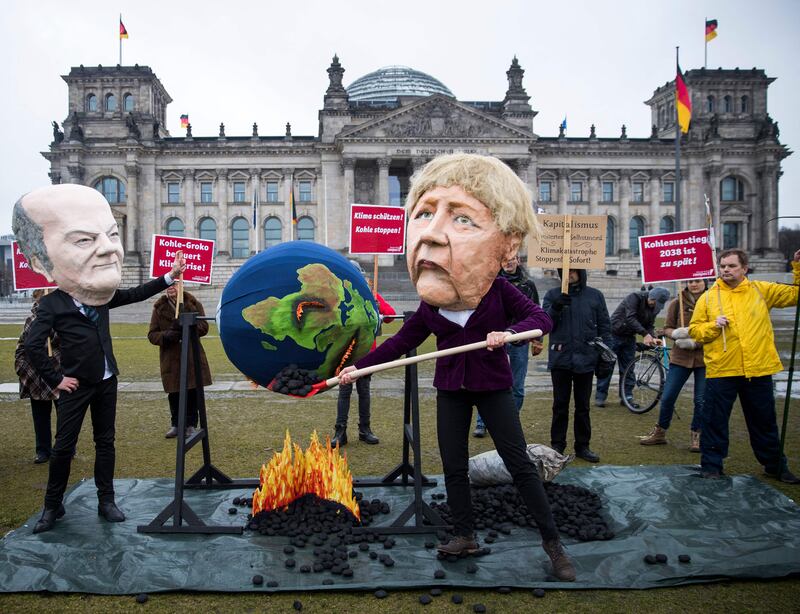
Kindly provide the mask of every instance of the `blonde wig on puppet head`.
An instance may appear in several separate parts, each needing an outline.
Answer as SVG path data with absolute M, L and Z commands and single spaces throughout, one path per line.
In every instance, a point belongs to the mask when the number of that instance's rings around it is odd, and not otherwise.
M 406 200 L 406 208 L 409 214 L 423 194 L 436 187 L 458 186 L 485 205 L 491 212 L 497 226 L 505 234 L 518 236 L 521 242 L 529 233 L 538 239 L 540 226 L 533 211 L 531 192 L 522 181 L 506 164 L 494 157 L 472 154 L 451 154 L 434 158 L 412 177 L 410 190 Z

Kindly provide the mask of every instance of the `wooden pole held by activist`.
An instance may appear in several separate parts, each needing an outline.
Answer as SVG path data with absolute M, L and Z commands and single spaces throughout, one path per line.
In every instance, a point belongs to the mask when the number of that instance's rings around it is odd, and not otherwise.
M 183 280 L 183 272 L 181 272 L 175 282 L 177 285 L 177 292 L 175 312 L 175 318 L 178 318 L 184 301 Z M 176 257 L 178 260 L 183 257 L 183 253 L 180 249 L 176 254 Z
M 568 294 L 570 260 L 571 234 L 572 216 L 568 214 L 564 216 L 564 239 L 563 248 L 562 269 L 561 290 L 562 294 Z
M 378 288 L 378 255 L 376 254 L 373 261 L 373 285 L 372 289 L 373 295 L 377 294 Z

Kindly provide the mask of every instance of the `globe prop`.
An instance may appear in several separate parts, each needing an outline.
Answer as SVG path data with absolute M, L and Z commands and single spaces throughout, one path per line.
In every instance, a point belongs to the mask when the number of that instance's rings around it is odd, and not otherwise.
M 222 344 L 229 359 L 244 375 L 261 386 L 297 396 L 307 396 L 300 388 L 308 383 L 294 378 L 292 390 L 274 386 L 277 375 L 285 376 L 288 371 L 300 372 L 316 381 L 336 376 L 344 368 L 368 353 L 375 338 L 379 322 L 378 308 L 363 276 L 346 258 L 331 249 L 314 243 L 288 242 L 268 249 L 250 258 L 231 278 L 223 291 L 217 316 Z

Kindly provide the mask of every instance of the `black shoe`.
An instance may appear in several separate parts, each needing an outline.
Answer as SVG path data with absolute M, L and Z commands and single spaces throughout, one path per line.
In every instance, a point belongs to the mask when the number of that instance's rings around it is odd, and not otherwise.
M 111 501 L 109 502 L 99 503 L 98 508 L 98 515 L 102 516 L 107 522 L 122 522 L 126 519 L 124 513 L 116 506 L 115 502 Z
M 627 408 L 638 409 L 641 407 L 638 403 L 634 402 L 632 398 L 628 398 L 627 404 L 625 400 L 620 400 L 620 405 Z
M 599 463 L 600 459 L 599 455 L 594 452 L 587 447 L 575 451 L 576 456 L 588 462 L 593 463 Z
M 551 448 L 557 452 L 562 455 L 564 454 L 565 446 L 559 445 L 551 444 Z
M 50 456 L 43 453 L 39 452 L 40 453 L 37 453 L 33 461 L 34 464 L 41 464 L 49 462 Z
M 710 469 L 702 469 L 700 473 L 700 477 L 704 479 L 713 479 L 711 480 L 721 479 L 723 475 L 721 471 L 714 470 Z
M 486 436 L 487 432 L 486 427 L 482 425 L 478 426 L 476 426 L 475 430 L 473 432 L 473 437 L 480 438 L 482 438 Z
M 771 472 L 765 471 L 765 474 L 770 477 L 777 479 L 783 483 L 797 485 L 795 484 L 800 484 L 800 478 L 791 473 L 788 469 L 784 469 L 779 475 Z
M 379 443 L 379 438 L 372 432 L 369 424 L 364 425 L 359 425 L 359 440 L 363 441 L 368 444 L 373 445 Z
M 33 532 L 35 534 L 48 531 L 54 528 L 56 519 L 59 519 L 65 515 L 65 509 L 62 503 L 57 509 L 50 509 L 44 508 L 41 516 L 34 527 Z
M 331 439 L 331 446 L 335 448 L 337 445 L 341 448 L 347 444 L 346 424 L 336 424 L 335 427 L 335 431 L 334 435 Z

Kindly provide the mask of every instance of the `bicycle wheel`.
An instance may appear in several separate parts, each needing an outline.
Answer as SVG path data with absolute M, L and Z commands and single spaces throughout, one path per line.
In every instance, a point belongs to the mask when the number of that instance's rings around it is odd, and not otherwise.
M 656 406 L 662 395 L 665 377 L 664 368 L 657 356 L 642 354 L 637 357 L 625 370 L 620 386 L 620 392 L 624 391 L 624 382 L 630 378 L 633 382 L 630 396 L 622 394 L 624 405 L 634 414 L 644 414 Z

